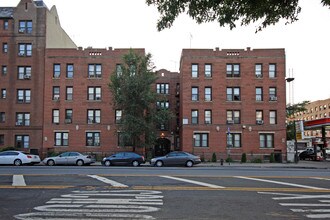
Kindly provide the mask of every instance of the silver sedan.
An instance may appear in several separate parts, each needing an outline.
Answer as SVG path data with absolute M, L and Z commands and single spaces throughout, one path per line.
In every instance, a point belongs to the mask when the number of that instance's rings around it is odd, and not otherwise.
M 76 165 L 80 166 L 84 165 L 88 165 L 95 162 L 95 158 L 89 155 L 84 155 L 78 152 L 66 152 L 54 157 L 48 157 L 43 160 L 43 163 L 49 166 L 58 165 Z

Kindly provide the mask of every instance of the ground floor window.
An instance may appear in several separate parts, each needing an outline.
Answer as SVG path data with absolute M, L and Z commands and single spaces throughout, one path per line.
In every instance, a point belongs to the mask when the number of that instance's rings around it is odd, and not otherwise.
M 69 137 L 69 133 L 67 132 L 55 132 L 55 146 L 68 146 Z
M 15 147 L 18 148 L 29 148 L 29 139 L 30 141 L 29 135 L 16 135 L 15 138 Z
M 209 145 L 209 134 L 207 133 L 194 133 L 194 147 L 208 147 Z
M 264 133 L 265 134 L 261 134 L 259 135 L 260 143 L 260 148 L 274 148 L 274 134 Z
M 87 132 L 86 135 L 86 146 L 100 146 L 100 132 Z
M 229 148 L 233 147 L 231 148 L 240 148 L 241 146 L 241 134 L 239 133 L 227 133 L 227 147 Z

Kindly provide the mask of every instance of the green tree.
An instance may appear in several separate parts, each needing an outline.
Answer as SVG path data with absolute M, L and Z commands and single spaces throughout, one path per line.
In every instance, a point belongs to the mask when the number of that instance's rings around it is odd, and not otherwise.
M 297 104 L 291 105 L 287 105 L 286 109 L 287 123 L 287 140 L 291 140 L 295 139 L 294 134 L 295 134 L 294 127 L 294 120 L 291 119 L 294 119 L 294 114 L 300 112 L 306 111 L 306 105 L 307 105 L 311 102 L 309 101 L 304 101 L 302 102 Z
M 147 5 L 155 5 L 160 15 L 157 25 L 157 29 L 160 31 L 166 28 L 170 28 L 173 24 L 174 20 L 182 13 L 186 13 L 198 23 L 203 23 L 217 21 L 220 26 L 224 26 L 229 25 L 230 29 L 236 28 L 236 22 L 239 21 L 241 26 L 246 25 L 261 20 L 261 24 L 256 31 L 260 31 L 261 29 L 278 22 L 282 19 L 286 20 L 286 24 L 297 21 L 301 8 L 298 4 L 299 0 L 284 0 L 286 1 L 271 0 L 197 0 L 146 0 Z M 325 6 L 330 6 L 330 0 L 321 0 L 321 3 Z
M 156 125 L 168 121 L 171 116 L 169 110 L 163 109 L 156 109 L 155 107 L 157 99 L 159 98 L 152 86 L 157 78 L 151 60 L 151 54 L 149 54 L 142 56 L 130 49 L 130 52 L 123 56 L 123 60 L 121 66 L 111 75 L 109 87 L 113 97 L 114 108 L 122 111 L 122 118 L 117 128 L 121 136 L 121 145 L 129 146 L 133 146 L 133 151 L 135 151 L 135 147 L 150 147 L 154 142 L 156 136 L 155 129 Z

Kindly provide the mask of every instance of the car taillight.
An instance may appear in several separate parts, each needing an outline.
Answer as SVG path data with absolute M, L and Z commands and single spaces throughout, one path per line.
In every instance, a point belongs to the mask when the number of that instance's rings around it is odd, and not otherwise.
M 141 156 L 143 161 L 145 160 L 144 156 Z
M 32 156 L 31 155 L 27 155 L 27 158 L 32 158 Z

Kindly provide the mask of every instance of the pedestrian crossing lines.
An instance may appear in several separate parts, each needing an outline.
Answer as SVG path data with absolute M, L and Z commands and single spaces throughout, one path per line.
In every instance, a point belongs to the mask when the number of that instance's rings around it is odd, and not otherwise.
M 279 205 L 290 208 L 290 210 L 296 213 L 300 213 L 308 218 L 315 219 L 330 219 L 330 194 L 315 195 L 315 194 L 312 195 L 300 194 L 284 193 L 270 192 L 257 192 L 260 194 L 265 194 L 275 196 L 271 199 L 279 201 L 289 201 L 287 202 L 280 202 Z

